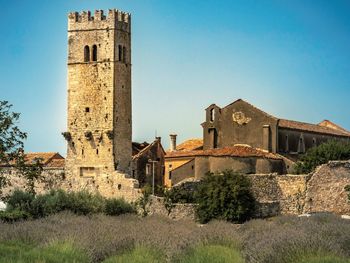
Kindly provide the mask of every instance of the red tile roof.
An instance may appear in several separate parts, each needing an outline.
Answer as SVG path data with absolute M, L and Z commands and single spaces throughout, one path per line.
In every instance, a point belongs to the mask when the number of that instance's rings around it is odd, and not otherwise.
M 176 146 L 176 150 L 179 151 L 186 151 L 201 150 L 203 147 L 203 140 L 201 139 L 194 139 L 196 138 L 187 140 L 180 144 Z
M 236 146 L 220 148 L 205 150 L 182 151 L 167 152 L 165 158 L 189 157 L 202 156 L 227 157 L 259 157 L 271 159 L 276 159 L 280 160 L 281 158 L 277 154 L 269 153 L 263 150 L 255 148 L 245 145 L 234 145 Z
M 65 159 L 59 153 L 55 152 L 34 152 L 30 153 L 25 153 L 25 160 L 26 164 L 33 164 L 38 158 L 44 167 L 56 167 L 63 168 L 65 163 Z M 14 161 L 9 164 L 11 165 L 15 165 Z
M 349 132 L 344 129 L 335 129 L 325 125 L 319 125 L 301 122 L 283 119 L 280 119 L 279 122 L 278 126 L 282 128 L 293 129 L 318 133 L 333 135 L 350 137 L 350 132 Z
M 326 127 L 341 131 L 349 133 L 349 131 L 347 131 L 347 130 L 332 122 L 328 120 L 324 120 L 317 125 L 321 126 Z

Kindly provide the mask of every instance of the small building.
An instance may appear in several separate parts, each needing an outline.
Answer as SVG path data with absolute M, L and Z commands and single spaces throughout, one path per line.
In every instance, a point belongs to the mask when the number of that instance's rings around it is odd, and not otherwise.
M 161 144 L 161 139 L 162 138 L 158 137 L 150 144 L 146 142 L 142 143 L 133 142 L 132 145 L 133 150 L 132 163 L 131 167 L 132 169 L 132 178 L 137 179 L 139 182 L 140 187 L 148 184 L 152 185 L 153 181 L 153 172 L 154 170 L 155 185 L 164 185 L 164 164 L 165 152 Z
M 318 124 L 313 124 L 278 118 L 271 115 L 259 109 L 242 99 L 239 99 L 222 108 L 214 104 L 210 105 L 206 110 L 205 122 L 201 124 L 203 131 L 203 139 L 190 139 L 177 146 L 176 141 L 176 135 L 170 135 L 171 141 L 170 150 L 166 153 L 165 162 L 165 176 L 164 181 L 166 186 L 170 187 L 183 180 L 189 178 L 200 179 L 205 173 L 222 171 L 228 169 L 245 174 L 258 173 L 272 173 L 283 174 L 291 171 L 291 167 L 298 158 L 309 149 L 331 139 L 343 141 L 350 141 L 350 132 L 328 120 L 324 120 Z

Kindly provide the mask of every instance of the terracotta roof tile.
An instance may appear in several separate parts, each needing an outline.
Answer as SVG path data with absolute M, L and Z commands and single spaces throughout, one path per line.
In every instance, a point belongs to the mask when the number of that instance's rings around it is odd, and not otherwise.
M 180 144 L 176 146 L 176 150 L 179 151 L 184 151 L 201 150 L 203 147 L 203 140 L 201 139 L 189 139 Z
M 322 125 L 311 124 L 307 123 L 289 120 L 284 119 L 280 119 L 279 122 L 279 127 L 283 128 L 300 130 L 302 131 L 306 131 L 318 133 L 333 135 L 350 137 L 350 132 L 349 132 L 345 130 L 341 130 L 332 128 Z
M 271 153 L 266 152 L 266 151 L 248 146 L 242 145 L 234 145 L 236 146 L 220 148 L 205 150 L 183 151 L 179 151 L 167 152 L 165 158 L 187 157 L 202 156 L 215 156 L 220 157 L 218 156 L 226 157 L 224 156 L 231 157 L 261 157 L 271 159 L 282 159 L 278 155 Z
M 326 127 L 337 130 L 345 132 L 350 133 L 350 132 L 336 124 L 328 120 L 324 120 L 317 125 L 321 126 Z

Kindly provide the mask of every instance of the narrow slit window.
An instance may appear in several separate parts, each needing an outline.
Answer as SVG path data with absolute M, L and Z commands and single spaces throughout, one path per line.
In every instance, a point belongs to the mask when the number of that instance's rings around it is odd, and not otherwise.
M 89 46 L 86 45 L 84 48 L 84 62 L 89 62 L 90 56 L 90 50 Z
M 97 61 L 97 46 L 95 45 L 93 45 L 92 52 L 92 61 Z
M 120 45 L 118 45 L 118 61 L 122 61 L 122 46 Z
M 211 109 L 210 112 L 210 121 L 214 121 L 215 119 L 215 109 Z
M 123 47 L 123 53 L 122 51 L 123 55 L 123 62 L 126 63 L 126 47 Z

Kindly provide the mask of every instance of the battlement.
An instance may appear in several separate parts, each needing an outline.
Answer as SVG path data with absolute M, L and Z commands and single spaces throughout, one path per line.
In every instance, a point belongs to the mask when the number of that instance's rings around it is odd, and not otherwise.
M 121 11 L 116 9 L 109 9 L 108 14 L 107 16 L 104 15 L 104 11 L 102 10 L 95 10 L 94 15 L 95 16 L 92 16 L 90 11 L 74 12 L 70 12 L 68 16 L 69 20 L 72 22 L 82 22 L 95 21 L 110 20 L 128 23 L 130 23 L 131 14 L 126 12 Z
M 105 15 L 103 10 L 95 10 L 93 16 L 90 11 L 74 12 L 70 12 L 68 15 L 68 20 L 69 30 L 78 30 L 84 27 L 88 29 L 93 28 L 97 28 L 106 27 L 113 28 L 119 25 L 123 25 L 130 29 L 131 19 L 131 14 L 126 12 L 121 11 L 116 9 L 109 9 L 108 14 Z

